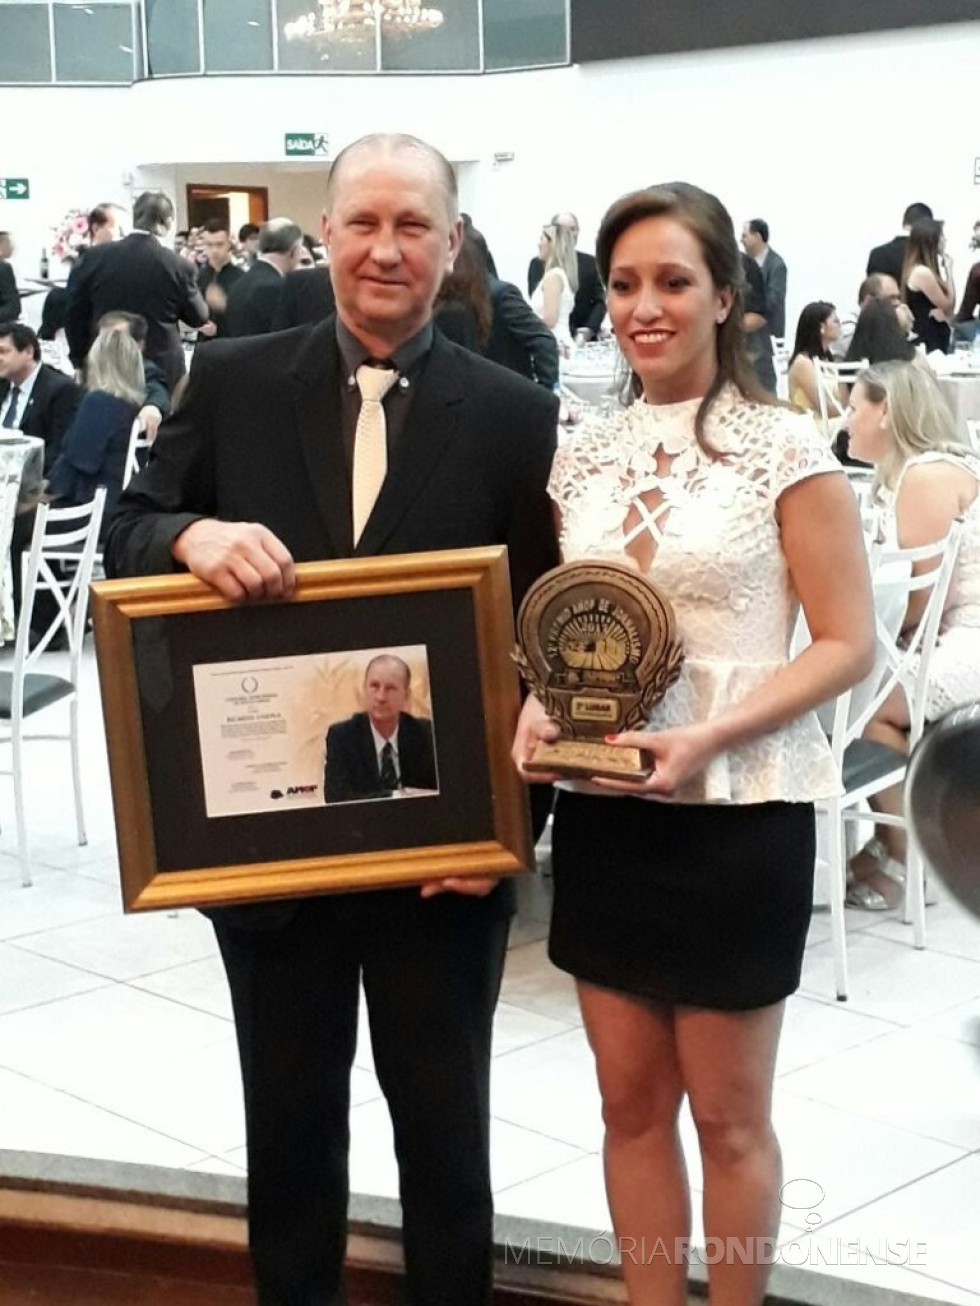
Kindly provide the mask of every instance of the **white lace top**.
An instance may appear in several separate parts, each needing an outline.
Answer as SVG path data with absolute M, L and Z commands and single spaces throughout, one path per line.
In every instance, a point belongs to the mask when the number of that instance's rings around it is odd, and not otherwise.
M 699 399 L 655 407 L 641 401 L 620 413 L 589 418 L 558 451 L 548 488 L 562 515 L 562 543 L 564 560 L 600 555 L 620 555 L 648 531 L 656 548 L 649 574 L 672 601 L 685 654 L 681 676 L 653 711 L 648 725 L 655 730 L 707 720 L 741 700 L 785 663 L 798 608 L 780 541 L 777 506 L 782 491 L 803 478 L 842 470 L 809 416 L 746 401 L 732 387 L 720 395 L 707 418 L 705 436 L 716 456 L 706 454 L 693 434 Z M 677 801 L 751 803 L 775 800 L 810 801 L 837 793 L 839 785 L 826 737 L 812 712 L 787 726 L 719 756 L 677 794 Z M 659 447 L 673 459 L 664 475 L 658 475 L 656 457 Z M 639 497 L 652 491 L 663 495 L 651 510 Z M 631 513 L 638 523 L 625 531 Z

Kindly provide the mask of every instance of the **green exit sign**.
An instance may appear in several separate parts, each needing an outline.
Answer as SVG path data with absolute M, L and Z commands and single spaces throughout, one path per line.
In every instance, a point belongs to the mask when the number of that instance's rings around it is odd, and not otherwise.
M 290 132 L 285 134 L 285 153 L 287 157 L 303 157 L 324 156 L 328 155 L 328 139 L 326 134 L 307 132 Z
M 0 199 L 15 200 L 25 200 L 30 198 L 30 184 L 27 178 L 0 178 Z

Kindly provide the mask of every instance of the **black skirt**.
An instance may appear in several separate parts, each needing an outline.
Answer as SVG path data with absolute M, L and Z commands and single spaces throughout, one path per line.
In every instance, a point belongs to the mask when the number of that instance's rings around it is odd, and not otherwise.
M 553 964 L 586 982 L 654 1001 L 724 1010 L 752 1009 L 775 1003 L 798 988 L 812 901 L 815 842 L 814 808 L 809 804 L 776 802 L 748 805 L 688 805 L 560 792 L 556 804 L 553 835 L 554 902 L 549 951 Z

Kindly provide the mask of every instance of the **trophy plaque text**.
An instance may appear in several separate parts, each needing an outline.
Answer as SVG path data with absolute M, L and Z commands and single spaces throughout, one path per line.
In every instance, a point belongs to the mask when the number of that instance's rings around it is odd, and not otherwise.
M 652 758 L 638 749 L 617 747 L 604 742 L 604 736 L 642 727 L 652 709 L 678 677 L 683 659 L 670 603 L 652 582 L 625 564 L 600 560 L 585 560 L 561 565 L 542 576 L 527 592 L 518 615 L 516 660 L 526 683 L 561 729 L 558 741 L 539 743 L 525 769 L 571 776 L 642 780 L 652 773 Z

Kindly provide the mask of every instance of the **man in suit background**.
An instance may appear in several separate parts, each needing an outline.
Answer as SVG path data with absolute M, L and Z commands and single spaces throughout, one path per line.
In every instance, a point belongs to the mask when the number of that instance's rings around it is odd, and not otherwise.
M 767 326 L 771 335 L 785 339 L 785 310 L 787 286 L 787 271 L 785 260 L 769 246 L 769 225 L 763 218 L 753 218 L 744 225 L 742 233 L 742 244 L 745 251 L 756 263 L 761 270 L 765 293 Z
M 869 254 L 866 271 L 866 275 L 880 273 L 892 277 L 901 288 L 908 234 L 913 224 L 923 219 L 933 219 L 933 213 L 931 207 L 919 201 L 908 206 L 903 216 L 903 233 L 894 237 L 892 240 L 872 249 Z
M 228 220 L 215 217 L 206 221 L 202 227 L 201 239 L 207 260 L 197 273 L 198 286 L 209 308 L 210 320 L 199 328 L 199 340 L 227 334 L 225 327 L 225 317 L 228 295 L 245 273 L 232 259 L 233 249 Z
M 758 380 L 769 393 L 775 395 L 777 382 L 775 374 L 772 337 L 767 318 L 767 307 L 762 273 L 757 263 L 747 253 L 742 252 L 741 259 L 745 284 L 743 288 L 744 303 L 743 326 L 747 338 L 746 343 L 748 355 Z
M 447 159 L 420 140 L 397 135 L 365 138 L 339 153 L 329 174 L 323 229 L 339 313 L 325 322 L 249 339 L 216 341 L 197 356 L 184 404 L 162 428 L 150 463 L 123 495 L 105 547 L 108 574 L 152 573 L 185 567 L 232 600 L 282 598 L 293 591 L 295 561 L 507 544 L 515 600 L 558 558 L 546 483 L 556 441 L 557 400 L 541 388 L 447 341 L 431 327 L 432 304 L 461 242 L 455 178 Z M 366 992 L 377 1072 L 391 1112 L 400 1172 L 407 1301 L 416 1306 L 490 1306 L 493 1271 L 488 1104 L 491 1033 L 513 903 L 512 884 L 453 877 L 424 887 L 341 894 L 217 911 L 213 920 L 231 988 L 241 1053 L 248 1137 L 250 1247 L 262 1306 L 340 1306 L 347 1230 L 350 1073 L 356 1044 L 359 983 Z M 459 763 L 440 779 L 440 802 L 451 809 L 470 777 Z M 378 453 L 382 480 L 365 496 L 363 453 Z M 333 809 L 333 820 L 356 821 L 364 808 Z
M 208 321 L 209 312 L 197 285 L 194 266 L 164 245 L 174 226 L 174 206 L 168 197 L 160 192 L 145 192 L 138 197 L 133 208 L 133 231 L 121 240 L 91 247 L 78 265 L 70 281 L 65 323 L 73 365 L 80 369 L 97 334 L 97 323 L 104 313 L 120 309 L 146 318 L 148 331 L 145 355 L 163 370 L 171 394 L 186 370 L 177 322 L 196 328 Z
M 42 438 L 45 444 L 44 473 L 49 471 L 60 451 L 62 439 L 74 417 L 84 392 L 71 378 L 41 361 L 40 344 L 34 330 L 21 323 L 7 322 L 0 324 L 0 428 L 19 429 L 23 434 Z
M 21 313 L 21 301 L 14 271 L 9 262 L 13 252 L 13 243 L 9 232 L 0 231 L 0 322 L 11 322 L 17 320 Z
M 576 249 L 576 257 L 578 269 L 578 285 L 569 319 L 569 328 L 573 336 L 580 331 L 587 331 L 590 338 L 597 338 L 606 312 L 605 299 L 595 257 Z M 574 212 L 558 213 L 552 219 L 550 225 L 564 228 L 571 233 L 573 244 L 577 245 L 579 234 L 579 222 Z M 544 262 L 539 256 L 530 261 L 528 269 L 528 294 L 532 296 L 544 274 Z
M 281 290 L 272 319 L 272 330 L 279 331 L 300 325 L 324 321 L 336 311 L 336 305 L 328 265 L 319 265 L 312 267 L 302 267 L 289 272 L 283 279 Z
M 371 659 L 366 669 L 362 690 L 364 710 L 330 727 L 327 733 L 324 790 L 326 803 L 353 801 L 390 796 L 399 789 L 437 790 L 438 786 L 431 721 L 406 712 L 411 695 L 411 669 L 404 660 L 392 654 L 382 654 Z
M 277 218 L 265 223 L 260 230 L 257 257 L 247 272 L 237 280 L 228 293 L 224 322 L 224 333 L 232 337 L 251 336 L 269 333 L 273 329 L 273 321 L 286 274 L 298 267 L 304 247 L 302 229 L 288 218 Z

